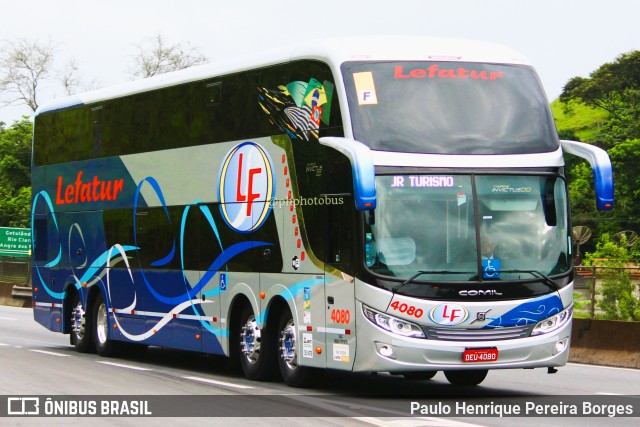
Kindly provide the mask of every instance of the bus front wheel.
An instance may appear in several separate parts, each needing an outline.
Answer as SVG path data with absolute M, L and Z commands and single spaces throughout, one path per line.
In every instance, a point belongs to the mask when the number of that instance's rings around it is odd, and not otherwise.
M 450 371 L 444 371 L 445 376 L 449 382 L 453 385 L 458 386 L 475 386 L 480 384 L 486 377 L 488 373 L 488 370 L 472 370 Z
M 275 348 L 275 344 L 268 328 L 260 328 L 251 306 L 245 305 L 242 310 L 240 318 L 239 348 L 240 352 L 240 364 L 245 375 L 248 379 L 261 381 L 269 379 L 275 369 L 273 356 Z
M 297 342 L 297 329 L 291 313 L 289 309 L 284 309 L 278 323 L 278 362 L 281 374 L 286 385 L 293 387 L 303 387 L 309 382 L 311 375 L 311 368 L 305 367 L 299 365 L 300 355 L 298 351 L 300 347 Z

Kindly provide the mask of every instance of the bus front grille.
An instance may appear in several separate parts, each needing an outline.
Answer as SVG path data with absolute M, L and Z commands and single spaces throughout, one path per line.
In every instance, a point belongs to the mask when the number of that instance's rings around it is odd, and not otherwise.
M 433 340 L 450 341 L 487 341 L 515 339 L 529 337 L 534 326 L 534 324 L 522 326 L 497 328 L 477 329 L 459 329 L 435 327 L 430 327 L 424 328 L 427 339 Z

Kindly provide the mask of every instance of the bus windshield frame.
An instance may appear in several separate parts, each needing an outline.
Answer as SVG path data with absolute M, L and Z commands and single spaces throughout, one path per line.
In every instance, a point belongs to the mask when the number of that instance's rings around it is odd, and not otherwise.
M 559 148 L 557 133 L 544 91 L 534 70 L 530 66 L 485 63 L 442 62 L 346 62 L 341 65 L 352 122 L 354 138 L 374 150 L 383 151 L 440 154 L 518 154 L 552 152 Z

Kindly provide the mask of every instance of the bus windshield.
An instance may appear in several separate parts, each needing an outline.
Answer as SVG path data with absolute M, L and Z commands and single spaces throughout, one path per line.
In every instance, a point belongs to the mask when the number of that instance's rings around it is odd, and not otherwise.
M 533 69 L 527 66 L 473 63 L 443 62 L 348 62 L 341 65 L 351 114 L 354 137 L 374 150 L 442 154 L 516 154 L 550 152 L 557 150 L 559 146 L 554 124 L 543 90 Z
M 365 213 L 365 263 L 372 272 L 385 276 L 406 280 L 418 272 L 424 272 L 417 280 L 440 281 L 528 280 L 534 278 L 528 272 L 545 275 L 558 275 L 570 270 L 570 243 L 568 234 L 566 189 L 564 180 L 555 175 L 514 176 L 510 175 L 387 175 L 376 177 L 378 204 L 375 210 Z

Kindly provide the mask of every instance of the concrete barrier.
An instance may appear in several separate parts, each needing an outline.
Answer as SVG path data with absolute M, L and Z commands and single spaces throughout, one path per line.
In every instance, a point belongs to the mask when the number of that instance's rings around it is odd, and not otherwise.
M 640 369 L 640 322 L 629 322 L 588 319 L 573 319 L 573 326 L 569 361 L 571 362 Z

